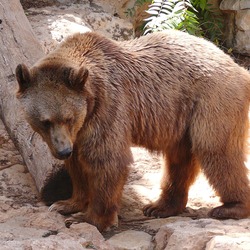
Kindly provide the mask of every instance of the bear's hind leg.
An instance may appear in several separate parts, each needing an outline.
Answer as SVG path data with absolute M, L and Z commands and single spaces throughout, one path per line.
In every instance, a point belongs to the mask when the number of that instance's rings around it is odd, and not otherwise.
M 215 208 L 211 211 L 209 215 L 214 218 L 221 219 L 226 219 L 230 218 L 235 219 L 239 219 L 244 218 L 250 216 L 250 194 L 249 181 L 247 175 L 247 170 L 244 164 L 244 158 L 242 152 L 232 153 L 226 153 L 226 149 L 225 151 L 220 153 L 216 152 L 204 154 L 200 157 L 201 165 L 208 180 L 215 190 L 220 197 L 223 205 Z
M 163 176 L 162 181 L 162 192 L 160 197 L 157 201 L 145 206 L 143 210 L 145 216 L 163 217 L 167 217 L 176 215 L 182 212 L 185 208 L 187 203 L 189 187 L 194 181 L 199 172 L 200 168 L 191 152 L 191 145 L 188 133 L 186 133 L 182 140 L 171 149 L 165 156 L 165 168 L 166 170 Z
M 203 106 L 197 106 L 197 111 L 193 117 L 191 130 L 193 149 L 194 154 L 196 154 L 198 160 L 209 182 L 219 196 L 223 205 L 212 210 L 210 216 L 220 219 L 224 219 L 229 218 L 238 219 L 246 217 L 250 215 L 250 191 L 249 182 L 247 174 L 248 171 L 244 164 L 245 156 L 244 157 L 248 128 L 248 100 L 246 105 L 236 94 L 237 101 L 222 99 L 221 103 L 215 109 L 208 100 L 202 103 Z
M 190 126 L 190 132 L 192 141 L 193 151 L 197 158 L 209 182 L 220 197 L 223 205 L 215 208 L 211 211 L 210 216 L 220 219 L 232 218 L 237 219 L 246 217 L 250 215 L 250 190 L 247 172 L 244 162 L 245 145 L 248 131 L 248 122 L 249 102 L 246 92 L 244 80 L 239 74 L 239 82 L 231 83 L 225 81 L 225 84 L 211 82 L 211 86 L 215 87 L 214 93 L 210 90 L 201 97 L 194 110 Z M 220 86 L 225 87 L 225 91 L 220 90 Z M 217 78 L 213 77 L 214 81 Z M 237 85 L 237 88 L 232 87 Z

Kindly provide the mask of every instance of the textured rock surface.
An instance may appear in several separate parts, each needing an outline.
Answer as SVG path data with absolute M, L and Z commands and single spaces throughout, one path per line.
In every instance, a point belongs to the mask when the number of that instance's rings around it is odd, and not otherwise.
M 220 5 L 221 10 L 239 10 L 240 8 L 240 0 L 222 0 L 221 4 Z
M 236 39 L 236 43 L 234 48 L 235 50 L 236 51 L 240 53 L 245 54 L 250 56 L 250 29 L 247 31 L 238 31 L 235 37 Z M 249 13 L 250 15 L 250 11 L 249 9 Z M 246 42 L 247 40 L 247 44 Z
M 224 10 L 231 10 L 236 11 L 245 9 L 249 9 L 250 7 L 250 2 L 247 0 L 222 0 L 220 6 L 221 9 Z
M 116 15 L 122 18 L 126 18 L 126 12 L 128 8 L 132 8 L 133 7 L 136 0 L 115 0 L 117 1 L 109 0 L 92 0 L 92 4 L 95 4 L 99 6 L 102 6 L 103 9 L 109 13 L 113 14 L 111 15 Z
M 230 12 L 233 14 L 227 14 L 233 16 L 233 18 L 228 18 L 229 22 L 226 25 L 232 29 L 233 36 L 228 36 L 228 44 L 232 44 L 234 51 L 244 54 L 249 55 L 250 57 L 250 1 L 240 0 L 223 0 L 220 5 L 220 9 L 226 12 Z
M 248 250 L 250 246 L 250 234 L 248 233 L 246 233 L 246 234 L 242 236 L 241 234 L 235 234 L 224 236 L 216 236 L 211 239 L 207 244 L 205 249 L 208 250 L 215 250 L 226 249 L 243 250 Z
M 155 237 L 156 249 L 166 249 L 170 250 L 185 249 L 193 250 L 212 249 L 245 249 L 246 246 L 250 247 L 249 243 L 250 239 L 250 233 L 249 231 L 250 223 L 249 219 L 237 221 L 233 220 L 229 220 L 221 221 L 210 219 L 200 219 L 198 220 L 174 218 L 170 218 L 165 221 L 166 225 L 161 226 Z M 225 239 L 229 239 L 228 241 Z
M 237 26 L 239 30 L 244 31 L 250 30 L 250 8 L 246 10 L 244 10 L 237 12 L 236 17 L 236 26 Z
M 122 19 L 104 11 L 103 8 L 97 5 L 91 5 L 87 0 L 86 3 L 80 4 L 72 4 L 68 6 L 60 5 L 62 6 L 50 6 L 42 8 L 32 8 L 25 11 L 29 20 L 36 35 L 44 48 L 45 52 L 47 52 L 55 47 L 57 43 L 62 41 L 67 36 L 76 32 L 84 32 L 92 30 L 96 31 L 106 36 L 118 40 L 133 38 L 133 31 L 132 24 L 128 21 Z
M 140 231 L 130 230 L 128 230 L 121 233 L 117 234 L 107 241 L 116 249 L 119 250 L 148 250 L 153 249 L 152 238 L 152 236 L 147 233 Z

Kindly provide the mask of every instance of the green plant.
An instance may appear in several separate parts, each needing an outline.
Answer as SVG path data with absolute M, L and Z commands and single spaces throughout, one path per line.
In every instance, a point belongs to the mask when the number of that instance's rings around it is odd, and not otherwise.
M 219 10 L 214 8 L 211 4 L 209 4 L 207 0 L 192 0 L 192 2 L 193 6 L 197 9 L 198 13 L 199 23 L 200 21 L 200 27 L 202 28 L 203 32 L 203 36 L 205 36 L 218 45 L 218 44 L 223 42 L 223 34 L 224 26 L 223 17 Z
M 147 12 L 150 16 L 145 20 L 144 29 L 144 34 L 157 31 L 161 31 L 167 29 L 176 29 L 184 31 L 197 36 L 202 36 L 206 37 L 218 45 L 222 43 L 223 39 L 223 29 L 224 27 L 223 18 L 219 10 L 214 9 L 211 4 L 208 3 L 208 0 L 137 0 L 134 7 L 130 9 L 125 13 L 130 16 L 134 16 L 136 8 L 143 5 L 145 3 L 151 3 Z
M 167 29 L 176 29 L 184 31 L 196 35 L 200 36 L 202 31 L 200 27 L 196 9 L 195 9 L 191 3 L 191 0 L 154 0 L 147 11 L 150 15 L 150 17 L 146 19 L 145 30 L 144 35 L 150 32 L 161 31 Z

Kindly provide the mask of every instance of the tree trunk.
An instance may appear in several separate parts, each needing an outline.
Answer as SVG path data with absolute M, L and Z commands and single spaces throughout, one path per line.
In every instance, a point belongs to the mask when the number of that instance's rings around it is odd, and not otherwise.
M 25 15 L 19 0 L 14 0 L 8 1 L 4 0 L 0 0 L 0 116 L 9 134 L 22 156 L 26 165 L 34 179 L 39 192 L 41 193 L 41 197 L 48 205 L 56 200 L 68 198 L 71 194 L 72 190 L 71 182 L 68 174 L 64 170 L 62 162 L 57 161 L 52 157 L 48 148 L 37 133 L 34 133 L 25 120 L 19 105 L 18 101 L 15 96 L 18 86 L 15 76 L 15 68 L 20 62 L 30 66 L 36 61 L 44 55 L 41 47 L 34 35 L 31 27 Z

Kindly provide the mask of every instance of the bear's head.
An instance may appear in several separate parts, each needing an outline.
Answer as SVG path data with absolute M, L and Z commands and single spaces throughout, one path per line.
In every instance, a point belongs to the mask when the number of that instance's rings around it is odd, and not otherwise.
M 53 155 L 59 159 L 68 159 L 72 153 L 74 143 L 86 117 L 87 111 L 87 102 L 85 86 L 88 81 L 88 70 L 84 67 L 73 67 L 65 66 L 64 62 L 54 63 L 45 62 L 33 67 L 29 69 L 23 64 L 18 65 L 16 69 L 16 76 L 19 86 L 19 90 L 16 97 L 19 99 L 27 120 L 33 129 L 41 135 L 50 148 Z

